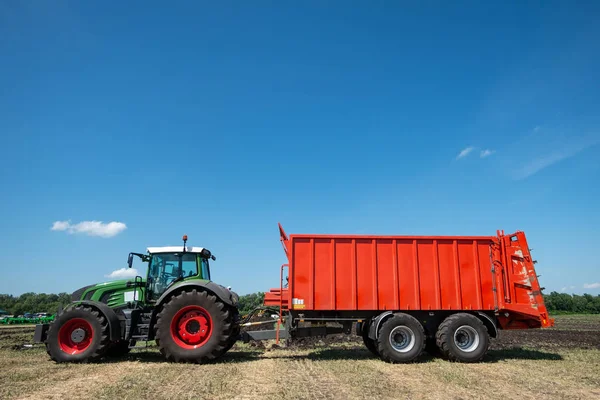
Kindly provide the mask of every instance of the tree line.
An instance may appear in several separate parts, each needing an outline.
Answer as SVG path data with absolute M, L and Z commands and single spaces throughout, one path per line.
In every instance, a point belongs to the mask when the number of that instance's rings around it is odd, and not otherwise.
M 38 313 L 45 312 L 55 314 L 60 306 L 64 307 L 71 302 L 71 295 L 67 293 L 51 294 L 29 292 L 19 296 L 15 296 L 7 294 L 0 294 L 0 310 L 4 310 L 9 314 L 17 316 L 27 313 Z M 263 304 L 264 296 L 263 292 L 248 294 L 240 297 L 238 306 L 242 315 Z
M 550 313 L 554 312 L 577 313 L 595 314 L 600 313 L 600 295 L 595 296 L 588 294 L 578 295 L 574 294 L 572 295 L 565 293 L 559 293 L 554 291 L 549 294 L 544 296 L 544 301 L 549 312 Z
M 5 311 L 12 315 L 17 316 L 27 313 L 40 313 L 44 312 L 52 314 L 55 314 L 60 306 L 66 306 L 71 300 L 71 295 L 67 293 L 51 294 L 29 292 L 19 296 L 15 296 L 6 294 L 0 294 L 0 309 Z
M 10 314 L 17 316 L 28 312 L 32 313 L 45 312 L 55 314 L 60 305 L 65 306 L 71 301 L 70 295 L 66 293 L 52 294 L 39 293 L 39 294 L 30 292 L 17 296 L 5 294 L 0 294 L 0 309 L 6 311 Z M 557 312 L 570 313 L 600 313 L 600 295 L 595 296 L 588 294 L 579 295 L 575 294 L 558 293 L 553 291 L 549 294 L 544 295 L 544 300 L 549 313 Z M 238 307 L 242 315 L 246 314 L 256 307 L 262 306 L 264 298 L 264 292 L 258 292 L 240 296 Z

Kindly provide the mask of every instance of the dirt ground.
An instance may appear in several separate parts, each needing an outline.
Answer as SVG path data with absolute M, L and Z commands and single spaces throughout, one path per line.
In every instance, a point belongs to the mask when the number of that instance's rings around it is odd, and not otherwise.
M 425 355 L 416 363 L 396 365 L 388 364 L 372 356 L 355 336 L 338 335 L 295 344 L 288 348 L 278 348 L 269 343 L 264 347 L 254 347 L 247 344 L 238 344 L 219 361 L 204 365 L 175 364 L 164 361 L 155 347 L 134 349 L 127 357 L 81 365 L 52 363 L 41 346 L 22 347 L 31 343 L 32 327 L 0 327 L 0 399 L 60 399 L 64 398 L 133 399 L 143 398 L 164 399 L 172 398 L 207 399 L 362 399 L 366 398 L 387 399 L 466 399 L 477 398 L 528 399 L 548 398 L 573 399 L 600 399 L 600 315 L 590 316 L 556 316 L 556 327 L 551 329 L 503 332 L 500 340 L 494 340 L 485 361 L 477 364 L 459 364 Z
M 551 348 L 594 349 L 600 350 L 600 316 L 575 315 L 558 316 L 556 326 L 552 329 L 540 329 L 509 331 L 502 331 L 500 340 L 492 340 L 490 349 L 495 350 L 509 349 L 520 346 Z M 295 348 L 309 348 L 321 345 L 347 344 L 351 343 L 362 344 L 362 338 L 355 335 L 347 335 L 342 334 L 316 338 L 301 338 L 291 345 Z M 258 347 L 263 347 L 257 342 Z M 576 335 L 572 334 L 575 330 Z

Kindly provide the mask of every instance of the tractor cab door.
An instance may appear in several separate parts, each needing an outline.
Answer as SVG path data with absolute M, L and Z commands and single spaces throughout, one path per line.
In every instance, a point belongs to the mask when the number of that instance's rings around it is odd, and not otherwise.
M 148 287 L 148 301 L 155 301 L 174 283 L 190 277 L 194 277 L 198 275 L 198 261 L 195 253 L 185 253 L 181 252 L 179 253 L 159 253 L 153 254 L 149 264 L 147 281 Z

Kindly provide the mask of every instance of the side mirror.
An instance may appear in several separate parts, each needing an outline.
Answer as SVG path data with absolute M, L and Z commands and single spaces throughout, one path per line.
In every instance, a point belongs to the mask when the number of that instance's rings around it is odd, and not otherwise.
M 128 257 L 128 259 L 127 263 L 129 268 L 132 268 L 133 260 L 133 255 L 131 252 Z

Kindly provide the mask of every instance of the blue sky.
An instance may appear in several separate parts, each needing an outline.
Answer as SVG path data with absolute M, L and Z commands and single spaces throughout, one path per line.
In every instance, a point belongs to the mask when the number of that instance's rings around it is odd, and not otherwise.
M 278 286 L 279 265 L 286 261 L 278 238 L 277 221 L 290 233 L 351 233 L 461 235 L 493 235 L 497 229 L 526 231 L 545 290 L 600 294 L 600 265 L 597 254 L 600 231 L 600 4 L 593 2 L 524 2 L 509 6 L 479 2 L 432 2 L 307 2 L 295 7 L 267 1 L 250 5 L 177 1 L 172 4 L 145 2 L 11 2 L 0 2 L 0 132 L 2 136 L 0 231 L 2 239 L 0 293 L 72 291 L 81 286 L 105 280 L 109 273 L 125 266 L 128 251 L 144 251 L 147 246 L 177 245 L 185 232 L 191 244 L 210 248 L 218 259 L 213 264 L 213 279 L 243 294 Z M 116 222 L 109 227 L 84 221 Z

